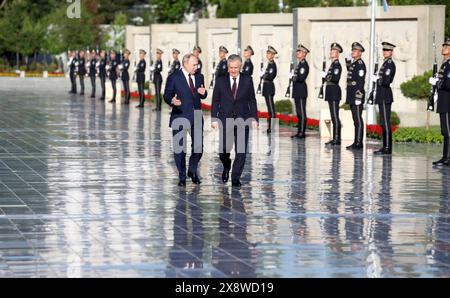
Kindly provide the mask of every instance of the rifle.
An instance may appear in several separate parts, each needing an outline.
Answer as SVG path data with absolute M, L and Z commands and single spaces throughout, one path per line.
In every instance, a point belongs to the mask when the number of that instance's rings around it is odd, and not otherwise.
M 376 96 L 377 82 L 373 82 L 372 85 L 372 89 L 368 99 L 368 104 L 373 105 L 376 98 Z M 375 51 L 375 57 L 374 72 L 375 77 L 378 73 L 379 64 L 378 57 L 378 46 L 376 46 Z
M 427 106 L 428 111 L 434 111 L 435 102 L 437 95 L 437 87 L 436 85 L 431 87 L 431 93 L 428 100 L 428 108 Z M 433 77 L 437 78 L 438 75 L 437 70 L 437 60 L 436 45 L 435 32 L 433 32 L 433 49 L 434 53 L 433 72 Z
M 215 54 L 214 51 L 214 47 L 212 50 L 212 54 L 214 58 L 213 63 L 213 67 L 212 78 L 210 84 L 209 89 L 212 89 L 214 86 L 215 76 L 216 60 Z
M 286 97 L 290 98 L 291 96 L 291 87 L 293 82 L 293 78 L 292 76 L 289 80 L 289 82 L 286 93 L 285 92 L 285 97 Z M 290 74 L 293 75 L 294 65 L 293 61 L 292 63 L 291 61 L 290 68 Z
M 326 59 L 325 44 L 324 37 L 322 37 L 322 42 L 323 54 L 323 58 L 322 71 L 325 72 L 326 70 Z M 324 97 L 324 88 L 326 81 L 326 79 L 324 78 L 322 78 L 322 84 L 320 88 L 318 97 L 319 99 L 323 99 Z
M 256 94 L 261 94 L 262 92 L 262 87 L 263 79 L 264 75 L 260 77 L 260 82 L 259 82 Z M 262 47 L 261 49 L 260 47 L 261 51 L 261 59 L 260 68 L 260 72 L 263 72 L 264 70 L 263 53 Z

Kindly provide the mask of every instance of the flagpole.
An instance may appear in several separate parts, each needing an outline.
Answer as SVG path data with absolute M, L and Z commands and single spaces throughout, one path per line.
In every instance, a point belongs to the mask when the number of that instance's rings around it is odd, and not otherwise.
M 376 31 L 375 25 L 376 13 L 376 0 L 371 0 L 371 15 L 370 38 L 370 43 L 369 66 L 369 79 L 371 74 L 373 74 L 373 68 L 374 54 L 376 43 L 375 37 L 376 37 L 375 31 Z M 375 109 L 374 105 L 367 104 L 366 123 L 369 125 L 376 124 Z M 372 84 L 370 78 L 368 81 L 368 92 L 366 98 L 370 96 L 372 89 Z

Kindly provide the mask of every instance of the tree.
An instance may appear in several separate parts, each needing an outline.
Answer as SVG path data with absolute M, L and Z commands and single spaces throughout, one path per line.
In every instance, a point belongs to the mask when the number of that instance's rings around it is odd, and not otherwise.
M 178 23 L 182 22 L 186 14 L 195 13 L 201 16 L 204 5 L 204 1 L 200 0 L 152 0 L 151 2 L 156 20 L 159 23 Z

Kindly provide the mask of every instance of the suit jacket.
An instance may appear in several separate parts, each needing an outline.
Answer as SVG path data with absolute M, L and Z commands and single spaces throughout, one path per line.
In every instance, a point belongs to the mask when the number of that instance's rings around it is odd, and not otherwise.
M 171 127 L 174 119 L 182 117 L 190 120 L 192 126 L 194 122 L 194 110 L 201 110 L 201 99 L 207 98 L 207 91 L 203 97 L 196 90 L 201 87 L 201 85 L 205 86 L 203 74 L 194 74 L 195 82 L 195 94 L 192 94 L 187 81 L 182 71 L 183 70 L 178 70 L 168 76 L 164 93 L 164 99 L 167 104 L 172 107 L 169 125 Z M 180 106 L 173 106 L 171 102 L 176 93 L 178 99 L 182 102 Z
M 229 75 L 217 78 L 212 97 L 212 118 L 219 118 L 225 127 L 227 117 L 228 118 L 242 118 L 246 120 L 253 117 L 258 122 L 257 105 L 254 88 L 253 81 L 250 75 L 241 74 L 239 80 L 236 98 L 234 100 L 231 89 L 232 89 Z

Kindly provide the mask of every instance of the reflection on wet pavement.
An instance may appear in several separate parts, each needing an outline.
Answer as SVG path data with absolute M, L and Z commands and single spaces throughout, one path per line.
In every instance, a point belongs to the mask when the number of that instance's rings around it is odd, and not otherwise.
M 67 81 L 58 79 L 2 79 L 0 83 L 0 277 L 237 277 L 433 277 L 450 275 L 450 169 L 433 169 L 430 165 L 432 160 L 440 155 L 440 145 L 397 145 L 393 157 L 374 157 L 372 152 L 379 144 L 369 144 L 363 152 L 353 153 L 343 149 L 326 149 L 317 135 L 312 132 L 306 140 L 291 141 L 291 130 L 282 126 L 278 147 L 278 161 L 257 153 L 249 155 L 242 179 L 243 187 L 239 190 L 220 182 L 222 167 L 217 154 L 205 153 L 200 166 L 202 183 L 199 187 L 189 183 L 185 189 L 180 189 L 172 153 L 167 106 L 159 116 L 149 106 L 143 111 L 80 97 L 66 95 Z M 269 142 L 262 130 L 257 134 L 262 141 Z

